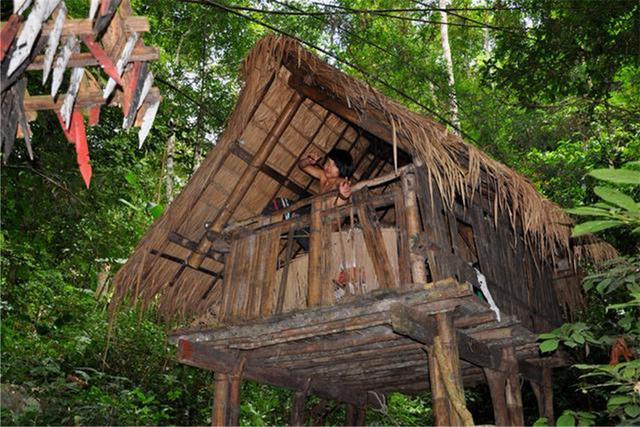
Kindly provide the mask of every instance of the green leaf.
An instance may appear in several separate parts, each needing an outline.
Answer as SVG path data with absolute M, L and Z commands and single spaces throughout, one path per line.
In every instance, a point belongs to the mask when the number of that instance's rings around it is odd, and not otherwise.
M 614 183 L 619 184 L 625 184 L 640 185 L 640 172 L 635 170 L 627 169 L 607 169 L 598 169 L 592 170 L 589 174 L 597 179 Z
M 549 339 L 553 339 L 557 338 L 557 335 L 554 333 L 543 333 L 538 336 L 538 339 L 542 339 L 545 340 Z
M 629 405 L 625 407 L 625 413 L 629 416 L 633 418 L 634 418 L 640 415 L 640 406 L 635 404 L 633 405 Z
M 533 427 L 544 427 L 548 426 L 548 421 L 547 417 L 540 417 L 533 423 Z
M 154 219 L 156 219 L 161 216 L 164 210 L 164 209 L 163 205 L 159 204 L 154 206 L 149 210 L 149 211 Z
M 605 217 L 609 216 L 609 211 L 604 209 L 597 208 L 591 207 L 577 207 L 570 209 L 565 209 L 565 213 L 566 212 L 573 215 L 584 216 L 605 216 Z
M 542 342 L 540 345 L 540 350 L 543 352 L 549 352 L 553 351 L 557 349 L 559 344 L 559 340 L 555 339 L 550 339 L 552 340 L 547 340 Z
M 572 236 L 576 237 L 601 231 L 623 224 L 623 222 L 618 220 L 596 220 L 592 221 L 588 221 L 577 225 L 574 228 Z
M 640 208 L 636 202 L 629 196 L 617 190 L 610 187 L 598 186 L 594 188 L 594 192 L 605 201 L 609 203 L 620 207 L 632 212 L 636 212 L 640 210 Z
M 631 396 L 621 395 L 615 395 L 610 398 L 607 403 L 607 407 L 610 408 L 614 408 L 621 405 L 628 403 L 632 401 L 632 397 Z
M 128 171 L 124 178 L 131 186 L 137 189 L 140 187 L 139 181 L 132 171 Z
M 557 422 L 557 426 L 567 426 L 571 427 L 575 426 L 575 419 L 572 413 L 568 413 L 566 412 L 558 418 Z

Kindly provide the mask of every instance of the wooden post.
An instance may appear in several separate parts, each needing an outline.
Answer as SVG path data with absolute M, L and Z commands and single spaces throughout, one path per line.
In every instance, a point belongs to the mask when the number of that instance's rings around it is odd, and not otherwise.
M 242 372 L 244 368 L 245 360 L 246 359 L 242 358 L 232 374 L 229 378 L 230 382 L 228 412 L 227 423 L 231 426 L 235 426 L 239 425 L 240 401 L 240 394 L 242 379 Z
M 537 400 L 539 415 L 541 417 L 546 417 L 549 425 L 554 424 L 553 392 L 552 381 L 552 368 L 543 365 L 542 370 L 542 382 L 531 380 L 530 382 Z
M 506 404 L 505 392 L 506 376 L 504 373 L 488 368 L 484 368 L 484 372 L 486 377 L 490 392 L 493 407 L 494 417 L 494 424 L 497 426 L 504 426 L 510 424 Z
M 353 404 L 346 404 L 346 411 L 345 426 L 354 426 L 356 425 L 358 408 Z
M 451 425 L 450 418 L 449 409 L 446 397 L 446 392 L 442 378 L 434 352 L 433 345 L 428 350 L 428 359 L 429 379 L 432 397 L 432 407 L 435 418 L 434 424 L 437 426 L 447 426 Z
M 305 420 L 304 417 L 306 398 L 306 392 L 297 391 L 299 392 L 295 392 L 291 411 L 290 424 L 292 426 L 299 426 L 304 425 Z
M 393 271 L 391 265 L 385 246 L 380 225 L 376 214 L 373 208 L 367 204 L 369 197 L 368 189 L 366 187 L 355 194 L 355 199 L 358 204 L 357 213 L 362 227 L 363 237 L 368 254 L 372 261 L 374 269 L 380 288 L 398 288 L 396 277 Z
M 214 375 L 215 385 L 215 390 L 211 426 L 226 426 L 227 424 L 226 419 L 229 396 L 229 386 L 228 375 L 226 374 L 216 372 Z
M 518 372 L 518 363 L 515 351 L 513 347 L 507 347 L 503 349 L 503 359 L 507 368 L 506 389 L 505 387 L 506 397 L 506 403 L 511 425 L 524 425 L 524 421 L 520 383 Z
M 421 231 L 420 220 L 415 189 L 415 174 L 411 173 L 405 173 L 402 177 L 402 188 L 405 198 L 406 225 L 409 242 L 409 251 L 412 277 L 414 283 L 426 283 L 425 257 L 420 252 L 416 246 L 419 244 Z
M 321 275 L 322 271 L 322 234 L 321 199 L 315 199 L 312 204 L 309 251 L 308 272 L 308 284 L 307 307 L 319 306 L 322 302 Z
M 448 378 L 445 379 L 453 384 L 464 400 L 464 394 L 463 390 L 457 339 L 456 330 L 453 323 L 453 315 L 449 312 L 444 312 L 435 314 L 438 334 L 443 352 L 446 356 L 447 363 L 449 362 L 450 372 L 440 372 Z M 463 425 L 463 420 L 456 410 L 451 402 L 452 398 L 447 393 L 448 411 L 450 415 L 450 421 L 451 425 Z
M 358 407 L 357 415 L 356 419 L 355 426 L 365 426 L 366 422 L 366 408 L 367 407 L 363 406 L 362 407 Z
M 294 91 L 288 102 L 278 117 L 263 143 L 253 157 L 251 162 L 244 173 L 237 182 L 226 201 L 212 222 L 210 229 L 216 232 L 220 232 L 231 217 L 254 181 L 260 169 L 264 164 L 276 145 L 278 141 L 288 126 L 302 104 L 305 98 L 298 93 Z M 204 254 L 209 250 L 210 242 L 205 239 L 200 242 L 196 251 L 192 252 L 188 260 L 189 265 L 199 267 L 204 259 Z
M 471 416 L 466 409 L 464 402 L 464 397 L 458 350 L 457 333 L 453 323 L 453 315 L 449 312 L 435 314 L 437 335 L 434 339 L 434 344 L 429 347 L 428 354 L 430 381 L 436 425 L 465 425 L 465 417 L 469 423 Z
M 506 347 L 502 349 L 500 370 L 496 370 L 484 368 L 485 375 L 488 383 L 492 400 L 495 420 L 495 425 L 524 425 L 524 420 L 518 370 L 518 363 L 515 352 L 514 347 Z

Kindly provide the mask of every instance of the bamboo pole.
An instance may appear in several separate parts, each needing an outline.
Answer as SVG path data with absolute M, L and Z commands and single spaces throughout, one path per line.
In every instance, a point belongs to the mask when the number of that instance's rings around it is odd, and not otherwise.
M 321 212 L 322 206 L 321 199 L 315 199 L 312 204 L 309 251 L 308 272 L 308 278 L 307 307 L 319 306 L 322 302 L 321 276 L 322 262 L 322 221 Z
M 406 224 L 409 243 L 409 252 L 412 278 L 414 283 L 426 283 L 425 257 L 418 249 L 420 238 L 421 228 L 415 188 L 415 174 L 411 173 L 406 173 L 402 175 L 402 189 L 405 196 L 405 201 L 404 205 L 406 216 Z
M 228 375 L 218 372 L 214 374 L 215 386 L 215 391 L 211 426 L 227 426 L 226 419 L 229 397 L 229 388 Z
M 254 181 L 260 169 L 265 163 L 280 138 L 289 125 L 305 98 L 298 93 L 294 91 L 291 97 L 278 117 L 263 143 L 253 157 L 245 172 L 240 178 L 231 192 L 224 206 L 220 210 L 212 222 L 210 229 L 216 232 L 221 232 L 224 226 L 231 217 Z M 189 265 L 196 266 L 200 266 L 210 246 L 210 242 L 205 239 L 199 243 L 197 250 L 191 253 L 187 261 Z

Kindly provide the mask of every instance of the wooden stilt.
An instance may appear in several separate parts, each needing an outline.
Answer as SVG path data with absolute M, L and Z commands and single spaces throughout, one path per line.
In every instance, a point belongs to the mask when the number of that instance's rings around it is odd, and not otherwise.
M 520 379 L 518 373 L 518 363 L 515 352 L 514 347 L 508 347 L 503 349 L 503 360 L 506 364 L 508 368 L 507 380 L 505 389 L 507 409 L 511 425 L 524 425 L 524 421 L 520 383 Z
M 453 317 L 451 313 L 446 312 L 444 313 L 439 313 L 435 315 L 437 326 L 438 335 L 441 344 L 442 350 L 445 355 L 450 368 L 448 372 L 440 372 L 447 377 L 442 379 L 448 381 L 455 386 L 457 393 L 464 399 L 460 366 L 460 361 L 455 328 L 453 322 Z M 453 406 L 452 402 L 453 398 L 447 394 L 447 403 L 450 416 L 449 420 L 451 425 L 463 425 L 463 419 Z M 462 402 L 464 404 L 464 400 Z
M 305 421 L 304 413 L 306 400 L 306 392 L 295 392 L 293 402 L 291 410 L 290 425 L 293 426 L 299 426 L 304 425 Z
M 415 175 L 412 173 L 405 173 L 402 177 L 402 187 L 405 198 L 404 206 L 406 215 L 406 225 L 409 243 L 409 252 L 412 278 L 414 283 L 426 283 L 425 257 L 418 249 L 420 238 L 421 227 L 416 195 L 415 188 Z
M 519 377 L 518 372 L 518 362 L 513 347 L 506 347 L 502 349 L 500 370 L 496 370 L 484 368 L 485 375 L 488 383 L 492 399 L 495 421 L 495 425 L 524 425 L 524 420 Z
M 229 396 L 229 383 L 227 374 L 219 373 L 215 373 L 214 377 L 215 383 L 215 390 L 213 407 L 212 422 L 211 421 L 212 426 L 226 426 L 227 424 L 226 419 Z
M 429 379 L 432 397 L 432 409 L 434 413 L 436 426 L 447 426 L 451 425 L 446 394 L 442 378 L 434 352 L 433 346 L 431 346 L 428 351 Z
M 362 406 L 363 407 L 358 407 L 357 415 L 356 419 L 355 426 L 365 426 L 366 422 L 366 407 Z
M 484 371 L 490 391 L 492 401 L 494 416 L 494 424 L 497 426 L 502 426 L 509 425 L 509 418 L 506 405 L 505 387 L 506 381 L 506 375 L 501 372 L 487 368 L 485 368 Z
M 346 404 L 346 411 L 345 426 L 354 426 L 356 425 L 357 417 L 357 413 L 358 409 L 355 405 L 351 404 Z
M 232 374 L 229 378 L 230 382 L 229 393 L 229 400 L 228 409 L 227 424 L 231 426 L 235 426 L 239 425 L 240 399 L 240 392 L 242 380 L 242 373 L 246 359 L 242 358 L 239 364 Z

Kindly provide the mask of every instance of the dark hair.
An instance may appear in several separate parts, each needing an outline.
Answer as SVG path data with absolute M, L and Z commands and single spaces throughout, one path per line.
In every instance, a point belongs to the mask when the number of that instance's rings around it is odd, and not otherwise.
M 352 157 L 349 152 L 341 149 L 333 149 L 328 153 L 327 158 L 333 160 L 337 168 L 338 168 L 340 177 L 346 178 L 350 178 L 353 173 L 353 161 Z

